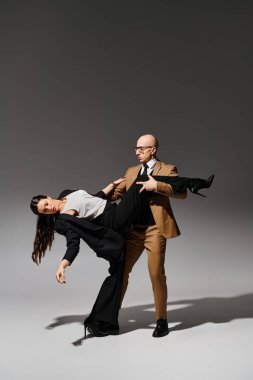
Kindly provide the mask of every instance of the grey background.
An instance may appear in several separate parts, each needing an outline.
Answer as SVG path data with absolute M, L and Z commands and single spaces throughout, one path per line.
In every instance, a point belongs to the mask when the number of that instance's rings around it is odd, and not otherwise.
M 0 24 L 1 68 L 0 72 L 1 136 L 1 294 L 2 304 L 0 372 L 6 379 L 51 377 L 96 378 L 110 378 L 120 373 L 122 378 L 142 376 L 153 378 L 157 372 L 153 362 L 159 363 L 161 373 L 174 379 L 195 378 L 253 378 L 250 360 L 252 325 L 252 177 L 251 173 L 252 115 L 252 5 L 247 1 L 158 1 L 1 1 Z M 84 188 L 89 191 L 96 191 L 112 180 L 123 175 L 127 167 L 136 163 L 133 147 L 142 133 L 154 133 L 160 141 L 159 159 L 177 165 L 181 175 L 206 177 L 215 172 L 215 182 L 206 199 L 190 195 L 186 201 L 171 200 L 182 234 L 181 238 L 168 241 L 166 269 L 169 288 L 169 320 L 174 332 L 158 342 L 150 337 L 154 320 L 152 292 L 144 254 L 135 269 L 121 314 L 122 335 L 101 340 L 93 339 L 82 342 L 81 322 L 90 309 L 107 269 L 106 263 L 97 259 L 84 243 L 76 261 L 68 272 L 67 285 L 59 288 L 53 276 L 65 249 L 65 240 L 57 236 L 54 247 L 37 269 L 30 258 L 36 219 L 27 207 L 33 194 L 43 193 L 55 196 L 64 188 Z M 206 373 L 211 362 L 216 364 Z

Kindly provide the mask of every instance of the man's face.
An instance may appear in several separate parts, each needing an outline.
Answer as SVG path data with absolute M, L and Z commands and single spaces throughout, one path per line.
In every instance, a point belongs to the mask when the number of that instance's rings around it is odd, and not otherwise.
M 143 136 L 138 139 L 135 150 L 136 154 L 137 157 L 140 163 L 145 163 L 149 161 L 153 158 L 155 157 L 156 149 L 156 148 L 154 145 L 154 141 L 151 139 L 147 137 Z

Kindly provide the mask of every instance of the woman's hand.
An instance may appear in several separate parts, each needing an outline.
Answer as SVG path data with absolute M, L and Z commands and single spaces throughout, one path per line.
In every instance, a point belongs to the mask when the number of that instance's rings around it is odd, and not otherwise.
M 112 182 L 112 183 L 115 187 L 122 182 L 126 180 L 123 176 L 122 178 L 120 178 Z
M 61 267 L 59 267 L 58 271 L 56 273 L 56 278 L 58 282 L 58 283 L 62 284 L 66 283 L 65 278 L 65 269 Z
M 125 181 L 125 178 L 119 178 L 108 185 L 103 189 L 102 190 L 105 194 L 106 195 L 107 195 L 115 189 L 121 182 Z
M 142 187 L 139 192 L 141 193 L 141 192 L 145 190 L 148 191 L 157 191 L 157 182 L 152 176 L 148 175 L 149 179 L 148 181 L 143 181 L 145 182 L 139 181 L 141 182 L 136 182 L 136 184 L 138 184 L 142 185 Z
M 65 269 L 68 265 L 69 267 L 69 261 L 65 259 L 61 262 L 61 263 L 59 267 L 57 273 L 56 271 L 56 276 L 57 282 L 61 284 L 65 284 L 66 283 L 65 278 Z

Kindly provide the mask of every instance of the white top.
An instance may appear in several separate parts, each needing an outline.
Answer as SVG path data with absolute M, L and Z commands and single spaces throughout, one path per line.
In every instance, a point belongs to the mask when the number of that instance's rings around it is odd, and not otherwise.
M 93 196 L 84 190 L 78 190 L 66 196 L 67 201 L 65 204 L 63 210 L 60 212 L 63 213 L 69 210 L 76 210 L 78 213 L 77 217 L 82 218 L 93 219 L 102 214 L 105 208 L 107 201 L 98 197 Z
M 158 159 L 152 159 L 146 163 L 148 165 L 147 172 L 148 175 L 152 172 L 156 164 L 157 160 Z M 143 164 L 142 166 L 140 175 L 141 174 L 143 174 L 144 168 Z

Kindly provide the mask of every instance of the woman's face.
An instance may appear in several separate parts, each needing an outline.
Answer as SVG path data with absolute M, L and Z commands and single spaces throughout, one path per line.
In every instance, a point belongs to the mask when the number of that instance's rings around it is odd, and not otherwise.
M 60 210 L 60 204 L 59 200 L 50 198 L 51 197 L 46 197 L 48 198 L 42 199 L 40 200 L 37 205 L 38 212 L 41 214 L 48 214 L 46 215 L 54 214 L 58 213 Z

